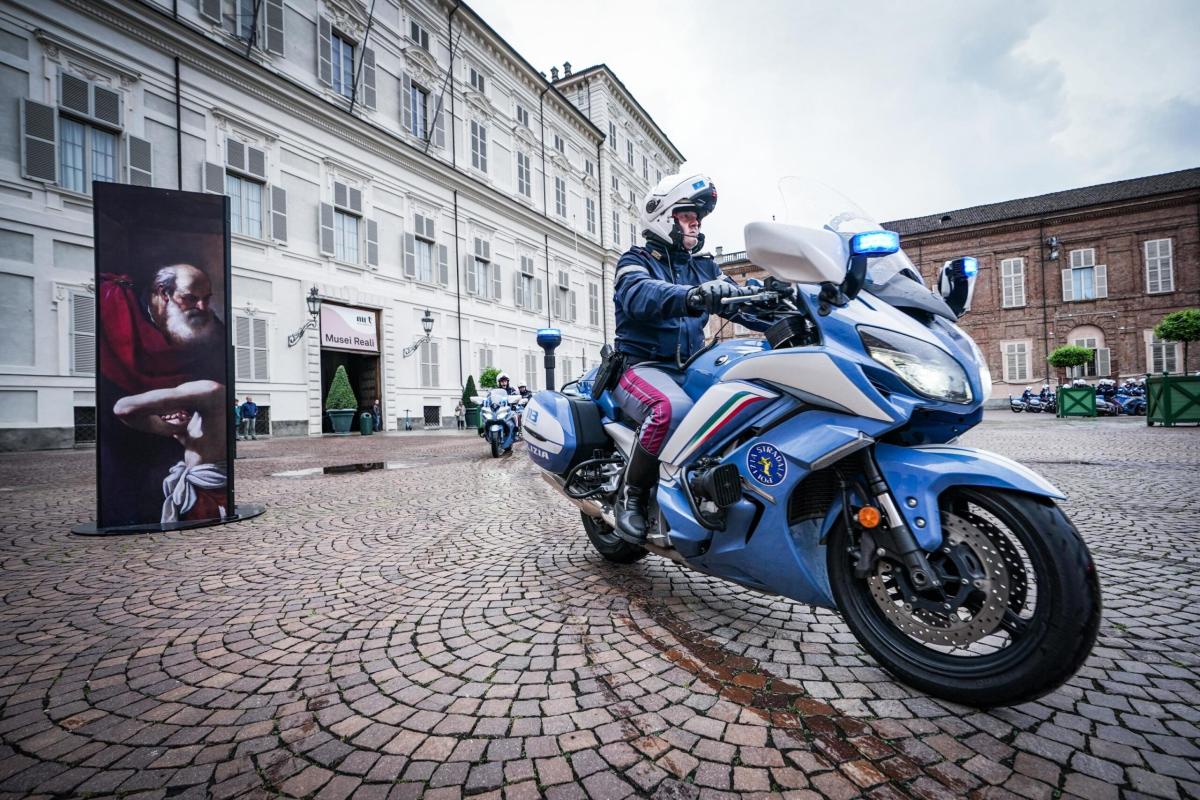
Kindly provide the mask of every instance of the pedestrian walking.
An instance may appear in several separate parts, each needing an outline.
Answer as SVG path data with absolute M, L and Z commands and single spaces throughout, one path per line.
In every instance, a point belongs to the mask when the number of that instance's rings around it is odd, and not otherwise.
M 258 407 L 252 400 L 251 396 L 247 396 L 241 407 L 242 439 L 256 439 L 255 423 L 258 412 Z
M 465 430 L 466 426 L 465 421 L 465 408 L 463 402 L 460 400 L 457 404 L 454 410 L 454 414 L 456 419 L 457 429 Z
M 382 430 L 382 422 L 381 403 L 380 398 L 377 397 L 373 404 L 371 412 L 373 424 L 373 428 L 376 432 Z

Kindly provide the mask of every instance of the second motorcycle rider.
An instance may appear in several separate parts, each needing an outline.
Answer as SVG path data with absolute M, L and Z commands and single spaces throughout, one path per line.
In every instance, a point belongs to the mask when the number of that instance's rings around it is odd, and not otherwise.
M 657 477 L 659 451 L 693 403 L 680 386 L 684 372 L 678 367 L 705 344 L 705 324 L 714 313 L 756 331 L 765 331 L 769 324 L 750 315 L 726 310 L 723 299 L 751 294 L 757 290 L 740 286 L 722 273 L 710 254 L 698 254 L 703 245 L 702 220 L 716 208 L 717 192 L 708 176 L 700 174 L 666 176 L 644 199 L 638 223 L 646 240 L 645 247 L 633 246 L 619 259 L 615 276 L 615 349 L 626 367 L 613 394 L 623 412 L 642 425 L 623 478 L 616 510 L 617 529 L 623 538 L 638 544 L 646 539 L 646 501 Z

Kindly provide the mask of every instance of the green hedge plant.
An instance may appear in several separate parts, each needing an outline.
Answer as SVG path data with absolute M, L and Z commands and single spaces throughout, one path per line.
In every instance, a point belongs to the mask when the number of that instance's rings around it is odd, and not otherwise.
M 338 366 L 326 398 L 325 406 L 327 410 L 349 409 L 354 410 L 358 409 L 355 395 L 351 387 L 345 367 Z

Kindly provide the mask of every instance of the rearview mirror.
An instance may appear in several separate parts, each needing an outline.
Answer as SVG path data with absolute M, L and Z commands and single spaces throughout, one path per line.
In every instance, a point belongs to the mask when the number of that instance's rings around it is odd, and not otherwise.
M 939 276 L 938 289 L 945 302 L 959 318 L 969 311 L 974 288 L 974 282 L 978 272 L 978 259 L 968 256 L 946 261 Z

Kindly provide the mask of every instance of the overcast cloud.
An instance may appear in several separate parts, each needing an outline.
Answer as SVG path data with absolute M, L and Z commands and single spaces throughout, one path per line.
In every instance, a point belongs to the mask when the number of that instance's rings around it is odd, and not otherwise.
M 720 191 L 720 208 L 705 224 L 709 247 L 742 248 L 742 225 L 780 211 L 775 184 L 782 175 L 809 175 L 839 189 L 883 221 L 1200 165 L 1200 3 L 1194 0 L 1001 2 L 862 2 L 779 0 L 660 2 L 656 0 L 573 0 L 561 3 L 530 0 L 472 0 L 470 5 L 535 66 L 544 71 L 569 60 L 576 69 L 607 62 L 689 160 L 685 168 L 709 172 Z

